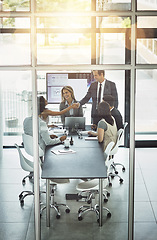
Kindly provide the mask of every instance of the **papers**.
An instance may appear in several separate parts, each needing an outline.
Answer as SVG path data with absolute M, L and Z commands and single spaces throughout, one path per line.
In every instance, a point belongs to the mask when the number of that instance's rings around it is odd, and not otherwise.
M 81 136 L 88 136 L 89 135 L 88 132 L 93 133 L 97 133 L 95 131 L 89 130 L 87 131 L 81 131 L 79 132 L 83 135 Z
M 64 155 L 75 153 L 77 152 L 71 149 L 66 149 L 68 150 L 64 149 L 59 149 L 61 150 L 51 150 L 51 152 L 57 155 L 66 154 Z
M 62 135 L 65 131 L 65 129 L 53 129 L 53 133 L 62 133 Z
M 97 141 L 98 140 L 97 136 L 95 137 L 85 137 L 85 140 L 93 141 Z

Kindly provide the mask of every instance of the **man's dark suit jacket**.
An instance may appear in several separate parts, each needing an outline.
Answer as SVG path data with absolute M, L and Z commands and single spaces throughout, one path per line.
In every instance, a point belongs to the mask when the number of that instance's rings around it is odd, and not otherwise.
M 90 100 L 91 97 L 92 99 L 92 108 L 91 115 L 93 119 L 93 124 L 94 122 L 96 125 L 97 119 L 95 123 L 94 119 L 95 117 L 95 120 L 98 116 L 97 111 L 97 92 L 98 82 L 93 82 L 95 83 L 92 83 L 85 97 L 80 101 L 80 105 L 82 105 L 86 103 Z M 116 87 L 115 83 L 110 81 L 106 79 L 106 81 L 105 83 L 103 95 L 112 95 L 114 98 L 115 102 L 115 106 L 117 109 L 118 105 L 118 96 Z
M 113 108 L 111 111 L 111 115 L 115 118 L 117 129 L 118 131 L 121 127 L 123 129 L 124 128 L 122 116 L 118 109 L 117 108 Z

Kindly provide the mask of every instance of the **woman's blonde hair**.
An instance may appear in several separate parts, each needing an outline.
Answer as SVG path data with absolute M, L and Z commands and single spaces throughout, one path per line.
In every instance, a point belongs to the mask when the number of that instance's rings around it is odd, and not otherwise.
M 61 93 L 62 101 L 65 102 L 65 99 L 63 95 L 63 90 L 66 90 L 70 92 L 71 94 L 72 99 L 76 101 L 74 94 L 73 88 L 70 86 L 64 86 L 61 91 Z

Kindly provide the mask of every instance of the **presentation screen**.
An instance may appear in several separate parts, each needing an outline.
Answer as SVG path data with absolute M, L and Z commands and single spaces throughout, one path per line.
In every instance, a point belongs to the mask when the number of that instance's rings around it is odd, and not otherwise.
M 75 97 L 77 101 L 79 101 L 85 96 L 92 81 L 94 81 L 92 78 L 92 74 L 90 73 L 48 73 L 46 74 L 47 90 L 47 99 L 48 103 L 59 103 L 62 101 L 61 96 L 61 89 L 65 86 L 70 86 L 73 88 Z

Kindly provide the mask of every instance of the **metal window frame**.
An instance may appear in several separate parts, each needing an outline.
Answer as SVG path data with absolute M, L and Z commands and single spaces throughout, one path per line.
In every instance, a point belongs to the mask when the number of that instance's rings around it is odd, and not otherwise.
M 37 79 L 36 72 L 44 70 L 62 70 L 63 68 L 68 71 L 69 70 L 83 71 L 86 70 L 97 70 L 101 69 L 112 70 L 125 70 L 126 74 L 126 90 L 128 91 L 129 97 L 126 92 L 124 97 L 128 97 L 129 105 L 124 107 L 128 114 L 127 116 L 130 120 L 130 135 L 129 168 L 129 186 L 128 227 L 128 240 L 134 240 L 134 184 L 135 162 L 135 99 L 136 69 L 157 69 L 157 64 L 136 64 L 136 38 L 142 38 L 143 30 L 147 36 L 152 37 L 157 36 L 157 29 L 149 30 L 151 29 L 136 29 L 137 16 L 157 16 L 157 11 L 137 11 L 137 0 L 131 0 L 131 11 L 116 11 L 96 12 L 96 0 L 91 1 L 91 12 L 75 12 L 77 13 L 69 12 L 44 12 L 40 13 L 35 11 L 35 0 L 30 0 L 30 12 L 0 12 L 0 17 L 29 17 L 31 20 L 31 24 L 30 29 L 21 29 L 1 28 L 0 33 L 30 33 L 31 43 L 31 55 L 32 61 L 30 66 L 0 66 L 0 71 L 29 70 L 32 72 L 32 83 L 33 105 L 33 124 L 34 146 L 34 172 L 35 180 L 34 184 L 35 196 L 35 239 L 40 240 L 41 238 L 40 228 L 39 199 L 39 182 L 38 153 L 37 145 L 38 141 L 38 131 L 36 122 L 38 118 L 37 113 Z M 70 30 L 66 29 L 67 32 L 83 32 L 88 31 L 92 34 L 91 51 L 91 64 L 68 65 L 43 65 L 37 66 L 36 57 L 36 36 L 37 32 L 45 32 L 45 29 L 36 29 L 36 17 L 53 17 L 55 16 L 87 16 L 91 17 L 91 28 L 85 29 L 72 29 Z M 112 15 L 121 16 L 126 16 L 131 18 L 132 25 L 130 30 L 122 29 L 120 31 L 131 31 L 131 41 L 127 44 L 131 44 L 131 51 L 126 53 L 129 57 L 127 59 L 131 58 L 131 63 L 126 62 L 126 64 L 104 64 L 100 65 L 96 64 L 96 35 L 100 30 L 100 29 L 96 28 L 96 17 L 107 17 Z M 47 32 L 63 32 L 63 29 L 46 29 Z M 100 28 L 102 32 L 110 32 L 111 29 Z M 112 32 L 119 31 L 113 28 Z

